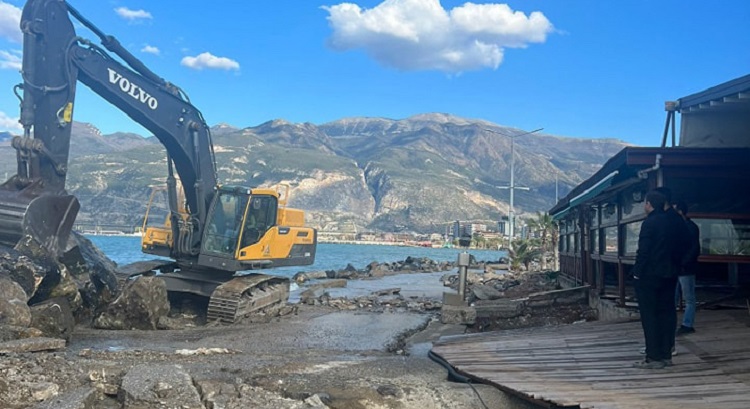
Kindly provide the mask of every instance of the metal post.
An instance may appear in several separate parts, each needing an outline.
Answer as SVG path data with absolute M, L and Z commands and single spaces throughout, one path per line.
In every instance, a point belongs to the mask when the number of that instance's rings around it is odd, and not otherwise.
M 459 283 L 458 294 L 462 302 L 466 300 L 466 292 L 467 270 L 470 263 L 470 255 L 466 252 L 462 252 L 464 253 L 459 253 L 457 262 L 459 275 Z
M 540 128 L 532 131 L 514 135 L 510 135 L 500 132 L 488 129 L 485 129 L 485 131 L 505 136 L 511 139 L 511 144 L 510 185 L 507 187 L 510 191 L 509 216 L 509 238 L 512 243 L 515 232 L 514 198 L 515 185 L 514 180 L 514 165 L 515 159 L 514 146 L 515 138 L 521 136 L 532 134 L 542 130 L 545 128 Z M 526 187 L 523 187 L 522 190 L 530 190 Z M 502 189 L 506 187 L 498 187 Z
M 511 135 L 511 154 L 510 177 L 510 192 L 509 215 L 509 232 L 510 240 L 512 241 L 514 237 L 515 229 L 514 200 L 514 192 L 515 188 L 514 181 L 514 164 L 515 160 L 514 149 L 514 145 L 515 137 Z
M 559 173 L 556 169 L 555 174 L 555 203 L 556 205 L 559 200 L 559 182 L 558 184 L 559 177 Z

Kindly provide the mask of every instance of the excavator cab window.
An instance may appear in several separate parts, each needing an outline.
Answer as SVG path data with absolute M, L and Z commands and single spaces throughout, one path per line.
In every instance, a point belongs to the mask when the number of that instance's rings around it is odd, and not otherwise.
M 245 194 L 240 194 L 233 192 L 225 192 L 223 191 L 218 193 L 217 197 L 213 204 L 206 227 L 206 231 L 203 243 L 203 250 L 209 252 L 222 254 L 233 257 L 237 246 L 242 219 L 248 202 L 248 196 Z
M 257 243 L 264 234 L 272 227 L 276 224 L 277 212 L 277 198 L 273 196 L 266 196 L 256 195 L 251 198 L 250 204 L 245 221 L 245 226 L 243 230 L 242 247 L 245 247 Z

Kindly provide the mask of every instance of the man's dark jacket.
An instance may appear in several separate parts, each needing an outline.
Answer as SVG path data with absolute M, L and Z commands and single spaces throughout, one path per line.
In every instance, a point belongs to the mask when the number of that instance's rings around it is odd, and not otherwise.
M 697 260 L 700 254 L 700 233 L 698 225 L 687 217 L 685 221 L 689 241 L 687 249 L 683 257 L 682 264 L 682 269 L 680 275 L 692 275 L 696 274 Z
M 681 217 L 677 215 L 678 220 L 671 214 L 661 209 L 654 209 L 642 223 L 639 238 L 635 264 L 631 271 L 633 276 L 645 281 L 652 281 L 664 278 L 676 278 L 680 272 L 682 261 L 685 250 L 683 246 L 687 235 L 685 224 Z

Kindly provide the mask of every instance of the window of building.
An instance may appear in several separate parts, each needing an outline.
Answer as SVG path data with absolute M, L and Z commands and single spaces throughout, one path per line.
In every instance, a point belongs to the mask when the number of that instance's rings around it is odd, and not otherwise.
M 622 219 L 626 219 L 639 216 L 645 213 L 644 205 L 645 199 L 645 194 L 641 187 L 633 188 L 624 191 L 621 195 L 620 203 L 621 217 Z
M 594 206 L 590 208 L 589 213 L 590 211 L 589 216 L 590 226 L 595 227 L 599 226 L 599 206 Z
M 599 254 L 600 252 L 599 239 L 599 230 L 597 229 L 592 229 L 590 232 L 590 247 L 589 251 L 593 254 Z
M 724 219 L 692 219 L 699 227 L 700 231 L 701 247 L 701 254 L 732 255 L 737 255 L 750 256 L 750 220 Z
M 613 226 L 602 229 L 602 237 L 604 244 L 604 252 L 608 254 L 618 254 L 618 241 L 617 226 Z
M 642 221 L 630 223 L 624 225 L 625 234 L 624 251 L 625 255 L 633 256 L 636 254 L 638 247 L 638 240 L 640 232 Z
M 613 203 L 609 203 L 605 205 L 602 205 L 601 214 L 601 225 L 609 224 L 617 222 L 617 206 Z

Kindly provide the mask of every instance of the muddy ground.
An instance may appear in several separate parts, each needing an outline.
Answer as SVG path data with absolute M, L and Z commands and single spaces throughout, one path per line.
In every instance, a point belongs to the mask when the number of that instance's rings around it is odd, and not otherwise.
M 486 408 L 530 409 L 534 406 L 489 386 L 448 382 L 446 369 L 428 358 L 431 342 L 442 335 L 464 332 L 464 326 L 440 324 L 435 313 L 343 311 L 329 307 L 300 305 L 296 314 L 276 318 L 266 323 L 223 324 L 166 331 L 106 331 L 80 327 L 76 331 L 72 341 L 63 351 L 0 355 L 0 408 L 48 407 L 65 408 L 178 407 L 191 408 L 373 408 Z M 158 391 L 150 379 L 155 398 L 151 401 L 130 399 L 131 404 L 124 404 L 123 377 L 132 377 L 134 371 L 161 367 L 183 370 L 200 395 L 200 406 L 185 398 L 182 404 L 174 405 L 170 391 Z M 82 388 L 97 389 L 87 399 L 69 398 L 72 392 Z

